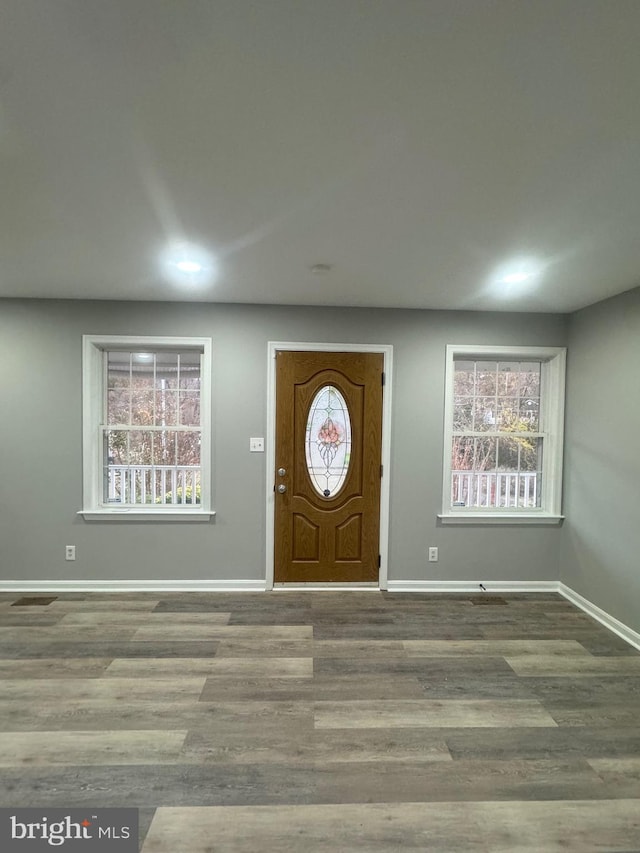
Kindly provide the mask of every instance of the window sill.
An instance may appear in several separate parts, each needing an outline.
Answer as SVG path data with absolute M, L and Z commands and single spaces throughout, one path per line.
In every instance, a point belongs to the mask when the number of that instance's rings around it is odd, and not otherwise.
M 215 515 L 215 511 L 195 510 L 188 510 L 182 511 L 158 509 L 150 510 L 141 510 L 133 508 L 124 508 L 120 509 L 107 509 L 81 510 L 77 514 L 83 517 L 85 521 L 103 521 L 168 522 L 209 522 Z
M 516 524 L 531 525 L 560 525 L 565 516 L 545 513 L 469 513 L 446 513 L 438 514 L 437 517 L 442 525 L 512 525 Z

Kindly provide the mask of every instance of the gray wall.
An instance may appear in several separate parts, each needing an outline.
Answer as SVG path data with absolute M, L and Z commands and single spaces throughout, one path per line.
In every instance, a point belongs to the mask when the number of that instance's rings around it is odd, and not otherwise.
M 441 507 L 444 363 L 445 344 L 566 345 L 566 318 L 561 316 L 396 310 L 338 309 L 202 304 L 1 300 L 0 305 L 0 377 L 1 389 L 0 450 L 3 456 L 0 483 L 0 576 L 4 579 L 262 579 L 265 571 L 265 455 L 248 452 L 248 437 L 266 434 L 267 340 L 393 344 L 394 354 L 390 551 L 389 579 L 480 580 L 556 580 L 559 576 L 560 527 L 439 527 L 435 518 Z M 214 507 L 218 515 L 212 524 L 90 523 L 75 514 L 81 506 L 81 334 L 206 335 L 214 340 Z M 64 544 L 77 544 L 77 562 L 64 562 Z M 440 546 L 440 562 L 427 563 L 427 546 Z
M 568 368 L 564 511 L 566 516 L 561 543 L 561 581 L 635 630 L 640 629 L 640 288 L 577 312 L 570 317 Z

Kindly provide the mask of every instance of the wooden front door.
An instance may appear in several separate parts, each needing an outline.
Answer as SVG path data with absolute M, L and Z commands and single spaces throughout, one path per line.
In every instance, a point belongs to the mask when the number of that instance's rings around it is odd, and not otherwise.
M 275 582 L 377 582 L 379 574 L 379 547 L 383 372 L 383 354 L 377 353 L 278 351 L 276 357 L 276 446 L 274 479 L 275 487 Z

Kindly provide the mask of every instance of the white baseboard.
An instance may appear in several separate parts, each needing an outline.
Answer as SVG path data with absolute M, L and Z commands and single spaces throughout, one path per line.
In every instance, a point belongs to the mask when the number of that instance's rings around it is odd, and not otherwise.
M 476 581 L 441 581 L 409 580 L 397 581 L 389 580 L 387 588 L 389 592 L 457 593 L 483 593 L 480 582 Z M 515 592 L 520 593 L 543 592 L 559 592 L 559 581 L 494 581 L 488 580 L 481 582 L 487 593 L 496 593 Z
M 62 593 L 77 592 L 100 593 L 157 592 L 209 592 L 266 591 L 265 580 L 198 580 L 180 579 L 178 580 L 56 580 L 0 580 L 0 592 L 21 593 Z
M 624 624 L 564 584 L 560 582 L 558 592 L 569 601 L 606 627 L 608 629 L 619 636 L 635 648 L 640 650 L 640 634 Z

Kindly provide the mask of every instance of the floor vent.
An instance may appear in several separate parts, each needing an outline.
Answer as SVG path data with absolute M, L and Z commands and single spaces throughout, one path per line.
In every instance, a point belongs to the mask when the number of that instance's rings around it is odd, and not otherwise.
M 24 597 L 12 603 L 12 606 L 44 606 L 48 605 L 57 599 L 57 596 L 47 597 L 37 596 L 39 597 Z

